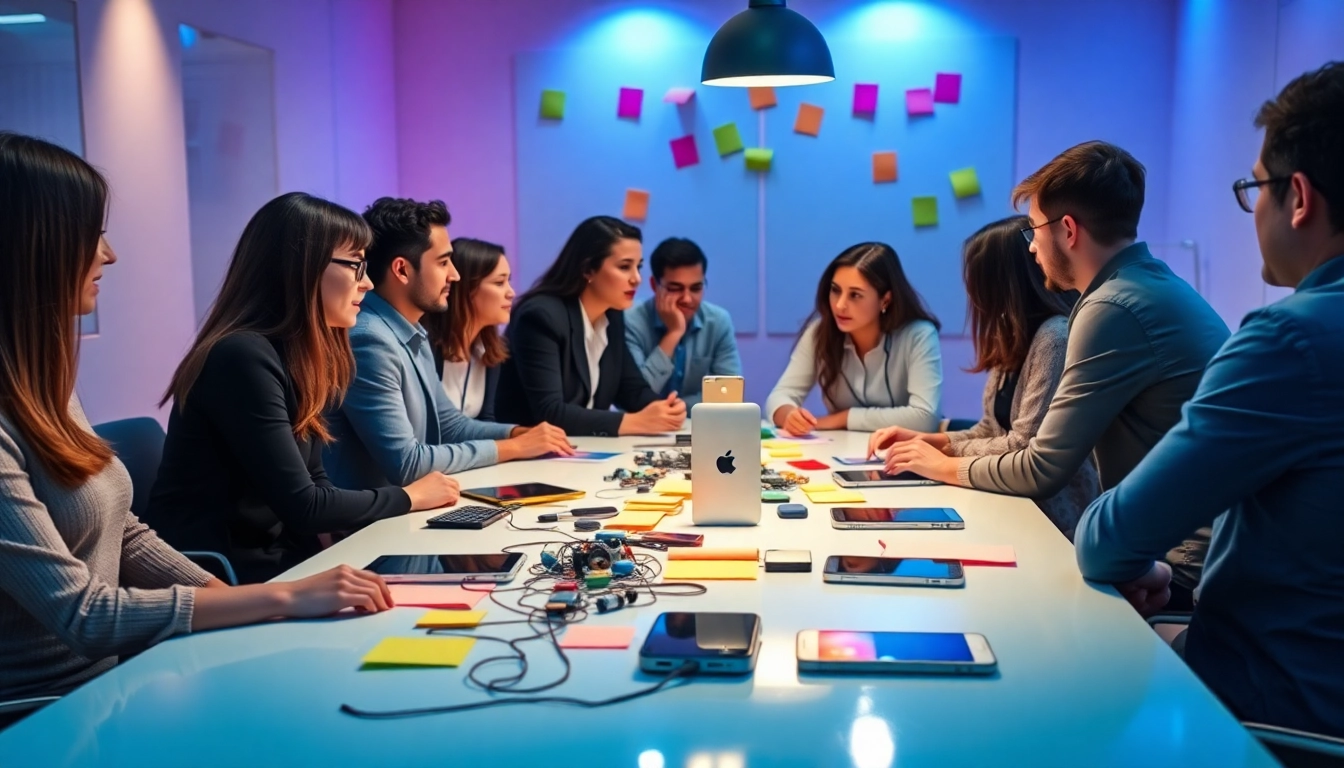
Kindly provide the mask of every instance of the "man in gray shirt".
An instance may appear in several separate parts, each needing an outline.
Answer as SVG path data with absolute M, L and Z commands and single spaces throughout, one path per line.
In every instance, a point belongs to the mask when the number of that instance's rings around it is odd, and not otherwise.
M 996 492 L 1043 499 L 1062 491 L 1090 453 L 1094 452 L 1103 490 L 1115 487 L 1180 419 L 1182 406 L 1192 397 L 1207 364 L 1230 334 L 1227 327 L 1205 300 L 1135 239 L 1144 199 L 1144 168 L 1126 150 L 1095 140 L 1070 148 L 1019 184 L 1012 193 L 1016 206 L 1030 199 L 1029 224 L 1023 231 L 1051 289 L 1082 291 L 1070 318 L 1065 370 L 1040 429 L 1027 448 L 997 456 L 951 458 L 919 440 L 893 445 L 887 457 L 887 471 L 914 471 L 936 480 Z M 1196 582 L 1207 536 L 1196 536 L 1168 556 L 1179 575 L 1177 584 L 1191 590 Z

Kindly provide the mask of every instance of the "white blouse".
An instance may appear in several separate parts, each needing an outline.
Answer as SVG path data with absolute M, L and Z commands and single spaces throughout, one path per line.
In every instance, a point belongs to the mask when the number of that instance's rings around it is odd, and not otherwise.
M 609 324 L 609 320 L 605 312 L 599 316 L 596 322 L 590 321 L 586 311 L 580 301 L 580 313 L 583 319 L 585 348 L 590 378 L 590 395 L 586 408 L 593 408 L 600 375 L 600 361 L 608 345 L 608 339 L 607 332 Z
M 443 386 L 450 400 L 465 415 L 471 418 L 478 418 L 483 407 L 486 391 L 486 367 L 482 364 L 483 346 L 478 343 L 473 348 L 468 360 L 458 362 L 444 361 L 442 380 Z

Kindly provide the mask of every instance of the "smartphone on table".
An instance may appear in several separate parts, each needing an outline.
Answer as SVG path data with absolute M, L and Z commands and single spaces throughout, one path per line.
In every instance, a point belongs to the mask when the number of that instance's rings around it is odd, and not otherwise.
M 831 583 L 842 583 L 896 586 L 965 587 L 963 564 L 958 560 L 848 556 L 831 556 L 827 558 L 822 580 Z
M 646 672 L 669 674 L 688 662 L 696 663 L 695 674 L 747 674 L 754 669 L 760 644 L 760 616 L 748 613 L 671 612 L 661 614 L 656 620 L 640 651 L 640 669 Z
M 997 661 L 986 638 L 980 633 L 881 632 L 827 630 L 803 630 L 797 634 L 796 647 L 799 672 L 823 672 L 889 674 L 923 673 L 928 674 L 975 675 L 991 674 L 997 670 Z

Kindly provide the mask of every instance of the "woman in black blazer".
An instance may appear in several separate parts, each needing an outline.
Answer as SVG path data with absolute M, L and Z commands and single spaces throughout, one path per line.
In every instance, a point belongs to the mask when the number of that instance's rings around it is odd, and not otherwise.
M 384 518 L 456 503 L 458 482 L 436 471 L 408 486 L 359 491 L 336 489 L 327 477 L 321 459 L 323 445 L 330 437 L 321 414 L 338 403 L 353 374 L 354 361 L 347 334 L 355 322 L 364 293 L 371 289 L 362 255 L 372 236 L 365 221 L 347 208 L 301 193 L 287 193 L 266 204 L 245 227 L 217 299 L 190 352 L 177 369 L 163 402 L 174 399 L 162 460 L 144 520 L 178 550 L 209 550 L 227 555 L 242 582 L 261 582 L 272 578 L 320 550 L 320 534 L 352 530 Z
M 631 307 L 641 279 L 642 253 L 641 230 L 618 219 L 601 216 L 587 219 L 577 227 L 550 268 L 516 304 L 507 332 L 511 356 L 502 369 L 496 402 L 496 414 L 501 421 L 529 425 L 545 421 L 563 428 L 567 434 L 607 436 L 661 433 L 680 429 L 685 420 L 685 404 L 673 393 L 663 400 L 651 390 L 626 346 L 623 311 Z M 609 410 L 614 403 L 623 413 Z

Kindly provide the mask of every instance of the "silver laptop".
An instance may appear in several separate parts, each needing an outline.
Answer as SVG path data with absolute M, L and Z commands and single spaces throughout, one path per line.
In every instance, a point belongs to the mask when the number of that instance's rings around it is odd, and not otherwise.
M 761 516 L 761 418 L 759 405 L 752 403 L 702 403 L 694 405 L 691 411 L 692 451 L 692 518 L 695 525 L 757 525 Z

